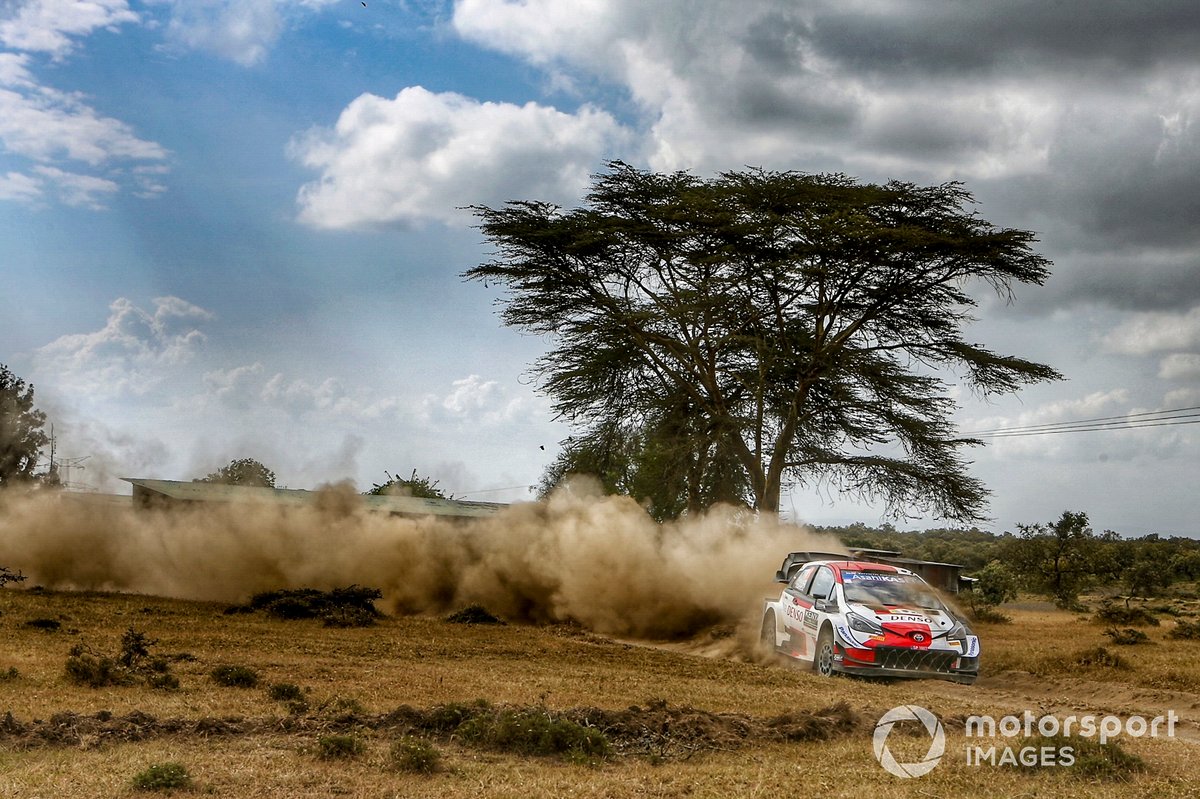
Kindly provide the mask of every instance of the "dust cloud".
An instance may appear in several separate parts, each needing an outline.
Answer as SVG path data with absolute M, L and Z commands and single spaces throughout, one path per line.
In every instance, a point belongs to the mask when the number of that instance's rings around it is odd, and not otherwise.
M 0 565 L 26 573 L 30 584 L 60 589 L 117 591 L 237 603 L 262 590 L 309 587 L 325 590 L 354 583 L 382 589 L 382 608 L 394 613 L 435 613 L 478 602 L 502 617 L 538 623 L 572 621 L 603 634 L 660 639 L 682 638 L 707 625 L 737 621 L 756 611 L 784 554 L 807 547 L 841 552 L 840 544 L 800 527 L 757 518 L 748 512 L 723 507 L 677 523 L 658 525 L 629 497 L 600 496 L 588 483 L 576 481 L 542 502 L 513 504 L 495 516 L 466 523 L 426 518 L 409 519 L 367 511 L 350 485 L 325 487 L 310 507 L 289 507 L 265 503 L 218 504 L 181 510 L 136 509 L 78 495 L 45 493 L 0 496 Z

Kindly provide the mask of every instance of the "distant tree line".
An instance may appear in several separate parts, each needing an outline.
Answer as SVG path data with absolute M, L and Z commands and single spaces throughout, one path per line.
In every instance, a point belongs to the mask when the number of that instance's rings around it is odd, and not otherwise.
M 982 588 L 1006 594 L 1002 586 L 1009 584 L 1024 591 L 1048 597 L 1064 608 L 1076 605 L 1080 594 L 1093 589 L 1111 589 L 1132 596 L 1147 597 L 1159 594 L 1173 584 L 1200 580 L 1200 539 L 1152 534 L 1136 538 L 1124 538 L 1110 529 L 1098 534 L 1092 530 L 1086 513 L 1066 511 L 1054 522 L 1017 525 L 1017 531 L 997 534 L 977 529 L 936 528 L 923 531 L 901 531 L 887 523 L 876 529 L 860 523 L 839 527 L 816 527 L 817 531 L 834 535 L 848 547 L 901 551 L 905 557 L 964 565 L 966 574 L 981 577 Z

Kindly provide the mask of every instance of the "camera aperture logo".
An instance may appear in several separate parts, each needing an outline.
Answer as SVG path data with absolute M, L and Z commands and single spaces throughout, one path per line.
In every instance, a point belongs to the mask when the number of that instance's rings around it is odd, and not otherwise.
M 875 728 L 872 739 L 875 757 L 884 769 L 895 776 L 902 778 L 920 777 L 930 772 L 940 761 L 945 751 L 945 731 L 940 721 L 934 713 L 922 707 L 913 705 L 903 705 L 891 709 L 880 718 Z M 895 725 L 903 721 L 920 721 L 932 739 L 929 748 L 921 760 L 911 763 L 899 763 L 888 747 L 887 740 Z
M 1151 719 L 1136 715 L 1125 718 L 1115 716 L 1073 715 L 1062 718 L 1052 715 L 1036 716 L 1026 709 L 1021 715 L 1009 715 L 997 720 L 990 716 L 969 716 L 965 723 L 965 764 L 969 766 L 1048 766 L 1071 767 L 1076 761 L 1072 738 L 1098 739 L 1101 746 L 1120 735 L 1134 738 L 1160 736 L 1174 738 L 1179 715 L 1173 710 Z M 946 745 L 945 731 L 936 714 L 920 706 L 902 704 L 886 712 L 878 721 L 872 738 L 875 757 L 886 771 L 902 779 L 924 776 L 934 769 L 944 757 Z M 915 762 L 899 762 L 888 746 L 888 738 L 898 723 L 918 721 L 932 740 L 925 755 Z M 973 739 L 990 739 L 1001 743 L 983 746 L 971 744 Z

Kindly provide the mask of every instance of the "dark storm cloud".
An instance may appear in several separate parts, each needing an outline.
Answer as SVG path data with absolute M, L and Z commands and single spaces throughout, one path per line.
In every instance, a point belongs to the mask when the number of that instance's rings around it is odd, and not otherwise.
M 1054 65 L 1066 69 L 1108 64 L 1118 69 L 1142 69 L 1157 64 L 1194 58 L 1200 31 L 1200 7 L 1192 0 L 1169 0 L 1165 2 L 1130 2 L 1126 0 L 1091 0 L 1086 3 L 1048 2 L 1041 0 L 993 0 L 989 2 L 881 2 L 873 13 L 864 13 L 862 4 L 829 3 L 817 12 L 812 23 L 815 45 L 823 55 L 857 70 L 891 72 L 898 68 L 908 73 L 936 73 L 987 72 L 1009 64 Z

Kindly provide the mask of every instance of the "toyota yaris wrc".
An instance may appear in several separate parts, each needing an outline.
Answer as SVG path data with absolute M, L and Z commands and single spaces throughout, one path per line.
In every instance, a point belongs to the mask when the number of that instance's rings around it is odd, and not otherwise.
M 786 584 L 778 598 L 765 601 L 762 629 L 762 644 L 770 650 L 811 664 L 817 673 L 827 676 L 837 672 L 869 676 L 944 679 L 969 684 L 978 678 L 979 640 L 939 598 L 934 590 L 917 575 L 905 569 L 878 563 L 838 560 L 812 561 L 795 568 L 791 555 L 777 579 Z

